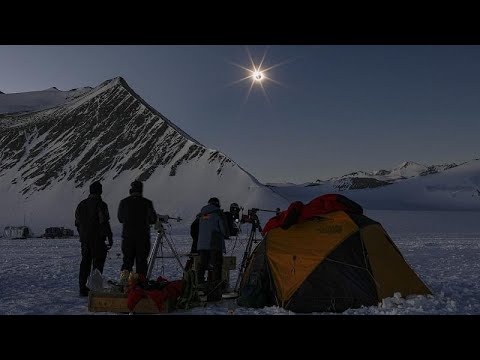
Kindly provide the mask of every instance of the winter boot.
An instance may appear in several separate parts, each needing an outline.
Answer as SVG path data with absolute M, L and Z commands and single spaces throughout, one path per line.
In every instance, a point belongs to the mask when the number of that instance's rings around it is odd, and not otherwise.
M 128 281 L 130 273 L 129 270 L 122 270 L 120 276 L 119 285 L 123 286 L 127 286 L 128 285 Z
M 128 280 L 127 282 L 129 286 L 135 286 L 139 281 L 139 274 L 134 272 L 131 272 L 129 275 Z

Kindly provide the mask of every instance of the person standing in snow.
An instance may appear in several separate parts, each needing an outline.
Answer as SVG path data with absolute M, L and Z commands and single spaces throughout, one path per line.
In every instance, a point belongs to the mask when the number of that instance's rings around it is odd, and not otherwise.
M 212 280 L 215 286 L 220 284 L 222 272 L 223 260 L 223 255 L 226 251 L 224 239 L 228 237 L 224 216 L 220 206 L 219 198 L 213 197 L 209 199 L 208 204 L 201 209 L 199 220 L 199 232 L 198 237 L 197 250 L 200 256 L 200 261 L 197 275 L 199 284 L 205 282 L 204 276 L 205 272 L 210 266 L 213 268 L 212 275 Z M 221 291 L 216 291 L 212 296 L 212 301 L 221 298 Z
M 91 271 L 93 261 L 93 269 L 98 269 L 102 274 L 108 250 L 113 246 L 113 237 L 110 225 L 110 218 L 107 204 L 101 199 L 102 189 L 102 185 L 98 180 L 90 185 L 90 194 L 87 199 L 82 200 L 77 207 L 75 213 L 75 224 L 80 236 L 82 260 L 80 265 L 79 280 L 80 296 L 88 296 L 89 290 L 86 283 Z
M 156 223 L 157 217 L 152 201 L 143 197 L 143 183 L 137 180 L 131 182 L 130 196 L 125 198 L 120 202 L 118 210 L 118 221 L 123 224 L 122 237 L 122 243 L 123 263 L 121 269 L 121 282 L 127 281 L 130 271 L 131 273 L 135 262 L 135 265 L 137 274 L 146 276 L 148 268 L 147 259 L 151 248 L 150 235 L 150 225 Z

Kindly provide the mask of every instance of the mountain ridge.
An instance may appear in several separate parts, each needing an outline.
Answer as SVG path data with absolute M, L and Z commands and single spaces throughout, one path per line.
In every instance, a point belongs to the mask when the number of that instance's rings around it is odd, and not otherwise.
M 268 207 L 285 205 L 285 199 L 273 192 L 222 152 L 204 146 L 147 103 L 120 76 L 105 81 L 94 88 L 80 92 L 52 108 L 0 115 L 0 190 L 13 210 L 11 215 L 3 211 L 2 216 L 8 224 L 25 211 L 22 204 L 28 203 L 33 217 L 38 217 L 37 224 L 54 226 L 45 214 L 39 215 L 47 204 L 63 209 L 63 214 L 56 215 L 65 223 L 71 225 L 71 210 L 80 199 L 88 193 L 88 185 L 95 180 L 100 180 L 104 184 L 106 199 L 115 206 L 128 189 L 128 184 L 135 179 L 143 180 L 149 196 L 156 199 L 157 205 L 167 211 L 175 211 L 187 217 L 194 217 L 199 206 L 212 196 L 222 197 L 222 203 L 236 202 L 245 206 Z M 56 94 L 62 91 L 47 91 Z

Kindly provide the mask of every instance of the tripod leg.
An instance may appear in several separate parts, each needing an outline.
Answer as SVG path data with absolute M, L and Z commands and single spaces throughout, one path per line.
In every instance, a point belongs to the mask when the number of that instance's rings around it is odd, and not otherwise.
M 161 239 L 162 234 L 161 236 L 160 230 L 157 234 L 157 237 L 155 241 L 154 245 L 151 250 L 147 260 L 148 264 L 146 279 L 148 280 L 150 277 L 152 273 L 155 261 L 157 257 L 157 253 L 160 245 Z
M 236 292 L 238 292 L 240 284 L 241 279 L 243 276 L 243 274 L 246 269 L 247 264 L 250 254 L 253 240 L 255 236 L 255 229 L 253 225 L 252 224 L 252 229 L 250 233 L 249 237 L 245 250 L 242 260 L 240 268 L 238 274 L 236 284 L 234 290 Z
M 168 244 L 169 245 L 172 252 L 181 268 L 184 273 L 185 271 L 185 269 L 182 263 L 178 254 L 173 246 L 173 245 L 168 237 L 164 234 L 164 238 L 165 238 Z

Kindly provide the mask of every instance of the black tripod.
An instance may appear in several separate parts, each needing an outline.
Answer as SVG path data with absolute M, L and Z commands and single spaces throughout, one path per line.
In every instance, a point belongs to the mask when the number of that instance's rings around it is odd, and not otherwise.
M 157 215 L 157 221 L 155 225 L 155 229 L 157 230 L 157 237 L 155 242 L 151 250 L 147 260 L 148 266 L 147 274 L 146 278 L 149 279 L 152 273 L 156 258 L 162 258 L 169 257 L 163 255 L 164 240 L 168 244 L 172 252 L 173 256 L 177 261 L 181 269 L 185 272 L 185 269 L 176 250 L 175 250 L 172 239 L 167 236 L 164 224 L 168 223 L 168 220 L 171 219 L 178 221 L 177 222 L 181 221 L 181 217 L 173 218 L 167 215 Z M 159 249 L 161 254 L 162 255 L 158 256 Z
M 257 215 L 255 209 L 249 217 L 251 221 L 252 225 L 251 229 L 245 250 L 239 270 L 237 279 L 234 291 L 238 292 L 241 279 L 246 269 L 252 248 L 253 243 L 256 243 L 261 240 L 256 238 L 257 229 L 261 233 L 262 230 L 259 219 Z

